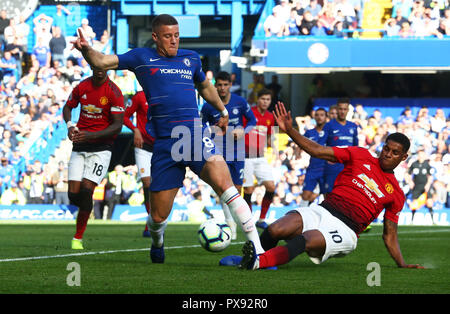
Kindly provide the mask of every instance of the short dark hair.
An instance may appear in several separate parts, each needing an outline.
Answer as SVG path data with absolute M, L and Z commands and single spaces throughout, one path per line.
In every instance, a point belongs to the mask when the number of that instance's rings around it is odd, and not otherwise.
M 401 133 L 398 132 L 390 134 L 386 139 L 386 142 L 390 141 L 389 140 L 393 141 L 402 145 L 404 154 L 405 153 L 408 152 L 408 151 L 410 147 L 410 141 L 408 137 Z
M 224 71 L 220 71 L 215 77 L 216 81 L 219 80 L 231 82 L 231 76 L 228 72 Z
M 161 14 L 157 16 L 152 20 L 152 31 L 155 32 L 160 26 L 165 25 L 178 25 L 178 21 L 171 15 L 167 14 Z
M 325 113 L 326 114 L 327 114 L 327 110 L 325 108 L 321 107 L 319 108 L 318 108 L 314 111 L 318 112 L 316 111 L 324 111 Z
M 257 98 L 261 98 L 259 97 L 266 95 L 271 95 L 272 97 L 272 91 L 266 88 L 264 88 L 257 93 Z
M 346 104 L 350 104 L 350 99 L 347 97 L 342 97 L 344 98 L 340 98 L 337 100 L 337 104 L 346 103 Z

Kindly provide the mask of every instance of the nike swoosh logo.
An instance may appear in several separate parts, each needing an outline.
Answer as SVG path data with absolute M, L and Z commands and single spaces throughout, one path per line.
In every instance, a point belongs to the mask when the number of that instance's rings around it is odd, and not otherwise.
M 159 58 L 155 58 L 157 59 L 150 58 L 149 61 L 151 62 L 156 61 L 161 59 Z
M 137 220 L 139 219 L 148 217 L 148 214 L 146 213 L 141 213 L 131 214 L 130 215 L 129 210 L 125 210 L 120 216 L 120 220 L 123 221 L 130 221 Z

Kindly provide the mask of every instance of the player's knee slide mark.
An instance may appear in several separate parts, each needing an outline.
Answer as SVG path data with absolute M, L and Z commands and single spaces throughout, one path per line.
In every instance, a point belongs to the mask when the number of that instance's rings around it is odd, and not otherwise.
M 91 211 L 93 207 L 93 191 L 89 189 L 82 187 L 79 194 L 80 199 L 79 204 L 80 210 Z
M 78 193 L 68 192 L 68 196 L 70 203 L 70 204 L 74 205 L 78 207 L 80 207 L 80 193 Z
M 303 235 L 299 235 L 290 240 L 287 241 L 287 245 L 286 246 L 288 250 L 289 257 L 289 261 L 290 261 L 297 256 L 305 251 L 306 245 L 306 241 Z

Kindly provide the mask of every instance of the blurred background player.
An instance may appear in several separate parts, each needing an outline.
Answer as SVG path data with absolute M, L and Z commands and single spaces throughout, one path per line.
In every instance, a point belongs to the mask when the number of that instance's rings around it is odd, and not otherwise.
M 433 182 L 432 169 L 430 165 L 425 151 L 423 147 L 420 147 L 417 152 L 417 159 L 410 166 L 408 172 L 405 177 L 406 180 L 409 185 L 411 193 L 411 200 L 409 204 L 412 213 L 411 222 L 413 224 L 414 217 L 417 209 L 419 209 L 425 205 L 428 197 L 428 193 L 430 189 Z M 433 216 L 433 211 L 432 207 L 427 207 L 430 213 L 432 222 L 434 223 Z
M 271 147 L 271 141 L 272 129 L 275 124 L 273 115 L 268 109 L 272 101 L 272 92 L 267 89 L 263 89 L 257 93 L 256 106 L 251 108 L 256 118 L 256 126 L 245 136 L 245 150 L 246 156 L 245 161 L 243 187 L 244 187 L 244 198 L 251 209 L 252 207 L 251 197 L 254 190 L 254 177 L 256 178 L 258 185 L 262 184 L 265 188 L 265 193 L 262 200 L 260 216 L 256 224 L 257 227 L 263 229 L 267 228 L 267 224 L 265 221 L 266 215 L 272 202 L 275 190 L 275 187 L 272 169 L 265 157 L 265 147 Z
M 316 199 L 319 195 L 319 194 L 324 192 L 324 174 L 325 161 L 322 159 L 311 157 L 309 162 L 309 166 L 306 170 L 305 178 L 302 195 L 302 200 L 300 203 L 300 207 L 306 207 Z M 317 125 L 313 128 L 305 131 L 304 136 L 313 141 L 321 145 L 325 145 L 325 141 L 326 139 L 324 131 L 322 130 L 327 120 L 327 114 L 326 110 L 322 108 L 318 108 L 314 113 L 314 119 Z
M 250 240 L 243 247 L 244 254 L 240 267 L 251 270 L 276 266 L 287 263 L 305 251 L 314 263 L 320 264 L 332 257 L 341 257 L 349 254 L 356 249 L 358 235 L 385 209 L 383 236 L 384 244 L 399 268 L 425 268 L 416 264 L 406 264 L 400 249 L 397 232 L 399 215 L 404 206 L 405 196 L 394 174 L 394 169 L 403 161 L 407 159 L 410 142 L 406 136 L 400 133 L 394 133 L 388 136 L 379 157 L 375 157 L 364 147 L 331 147 L 319 145 L 303 136 L 292 127 L 291 113 L 286 111 L 283 104 L 279 103 L 275 112 L 276 119 L 280 129 L 284 131 L 303 149 L 312 156 L 334 162 L 342 162 L 346 166 L 337 178 L 337 184 L 320 205 L 313 205 L 307 208 L 299 208 L 290 212 L 270 225 L 264 232 L 267 236 L 263 244 L 266 252 L 259 255 L 255 251 Z M 287 244 L 283 246 L 277 246 L 278 240 L 285 239 Z
M 215 84 L 218 94 L 229 113 L 229 122 L 226 136 L 219 136 L 216 133 L 214 139 L 217 147 L 221 150 L 230 171 L 231 177 L 238 192 L 242 191 L 243 176 L 245 157 L 245 152 L 244 148 L 245 142 L 245 133 L 248 133 L 256 124 L 256 119 L 251 109 L 246 100 L 242 97 L 231 93 L 230 90 L 232 83 L 230 73 L 221 71 L 215 76 Z M 208 103 L 204 103 L 201 112 L 203 123 L 212 126 L 216 125 L 220 117 L 220 112 Z M 226 203 L 221 202 L 222 208 L 224 212 L 226 222 L 232 230 L 232 240 L 236 239 L 236 224 L 230 211 Z M 247 121 L 245 131 L 243 126 L 244 117 Z
M 337 101 L 337 114 L 336 118 L 331 120 L 325 124 L 323 128 L 326 138 L 326 145 L 331 147 L 336 146 L 358 146 L 358 126 L 353 122 L 347 120 L 347 116 L 349 111 L 349 107 L 350 103 L 348 98 L 342 98 Z M 339 163 L 335 163 L 327 161 L 325 164 L 324 173 L 324 192 L 329 193 L 333 188 L 337 175 L 341 172 L 345 165 Z
M 105 55 L 92 48 L 79 29 L 78 36 L 72 43 L 75 49 L 81 51 L 88 64 L 105 69 L 127 69 L 134 72 L 146 96 L 151 113 L 147 129 L 155 138 L 151 172 L 152 181 L 150 186 L 151 194 L 151 212 L 147 221 L 152 238 L 150 257 L 153 263 L 164 263 L 165 258 L 164 245 L 164 234 L 175 197 L 184 180 L 187 166 L 203 180 L 209 184 L 218 195 L 238 217 L 247 238 L 254 241 L 259 252 L 263 252 L 250 209 L 233 184 L 228 168 L 222 156 L 216 152 L 214 142 L 208 137 L 204 136 L 197 142 L 195 132 L 203 132 L 198 110 L 196 88 L 202 98 L 222 113 L 217 125 L 225 134 L 228 123 L 229 115 L 216 90 L 206 77 L 202 69 L 201 59 L 196 52 L 179 48 L 180 35 L 178 22 L 172 15 L 162 14 L 155 17 L 152 22 L 152 38 L 157 48 L 135 48 L 122 55 Z M 172 148 L 180 141 L 189 146 L 189 150 L 184 151 L 182 146 L 175 157 Z M 182 138 L 172 138 L 172 132 L 175 128 L 186 133 L 178 135 Z M 199 146 L 198 150 L 190 148 Z M 184 134 L 188 138 L 185 142 Z
M 134 137 L 134 144 L 135 160 L 138 170 L 138 176 L 142 182 L 144 193 L 144 203 L 147 213 L 150 214 L 150 193 L 149 189 L 151 181 L 151 160 L 153 153 L 153 148 L 154 138 L 147 133 L 146 126 L 148 116 L 148 104 L 145 95 L 143 91 L 140 91 L 134 95 L 131 100 L 131 105 L 126 107 L 124 118 L 124 123 L 129 129 L 133 131 Z M 147 224 L 143 233 L 143 237 L 151 237 Z M 136 127 L 130 119 L 136 112 Z
M 76 221 L 76 232 L 72 241 L 72 249 L 83 249 L 82 240 L 93 205 L 93 192 L 95 188 L 106 176 L 112 155 L 113 142 L 122 128 L 124 112 L 124 98 L 119 88 L 109 79 L 105 70 L 93 68 L 93 75 L 78 84 L 73 90 L 63 108 L 63 117 L 67 124 L 69 139 L 73 142 L 73 146 L 68 167 L 69 188 L 68 192 L 70 203 L 79 208 Z M 72 109 L 76 108 L 79 104 L 81 105 L 80 116 L 76 126 L 72 121 Z

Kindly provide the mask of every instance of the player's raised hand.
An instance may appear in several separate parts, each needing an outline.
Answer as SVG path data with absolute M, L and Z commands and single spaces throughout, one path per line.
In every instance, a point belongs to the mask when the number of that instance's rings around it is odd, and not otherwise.
M 293 120 L 292 119 L 291 113 L 290 111 L 286 111 L 285 107 L 283 103 L 279 101 L 276 105 L 275 110 L 273 113 L 276 121 L 278 125 L 282 131 L 286 132 L 291 129 L 292 129 L 292 124 Z
M 77 31 L 78 36 L 77 37 L 76 39 L 70 42 L 73 46 L 72 45 L 72 49 L 74 48 L 80 51 L 89 47 L 89 43 L 85 38 L 81 29 L 82 28 L 78 28 Z
M 219 120 L 216 125 L 222 130 L 223 135 L 227 134 L 226 133 L 229 120 L 229 116 L 228 115 L 226 116 L 222 116 Z

